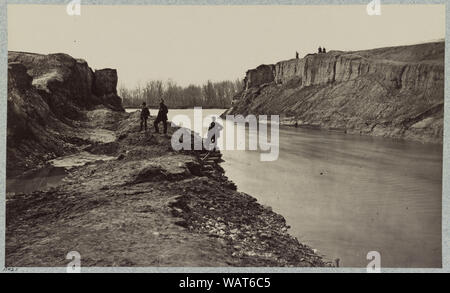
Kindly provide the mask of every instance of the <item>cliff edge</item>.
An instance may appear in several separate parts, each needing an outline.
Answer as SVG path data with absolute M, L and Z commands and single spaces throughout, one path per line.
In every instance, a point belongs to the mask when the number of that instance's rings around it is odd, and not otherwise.
M 223 114 L 267 114 L 278 114 L 282 123 L 294 125 L 326 129 L 338 129 L 350 133 L 401 138 L 425 142 L 442 143 L 443 131 L 444 75 L 444 64 L 445 42 L 435 42 L 416 45 L 382 48 L 370 50 L 345 52 L 335 51 L 319 54 L 308 54 L 304 58 L 282 61 L 272 65 L 262 65 L 254 69 L 247 71 L 242 92 L 235 96 L 232 107 Z
M 117 72 L 113 69 L 106 69 L 93 71 L 84 60 L 73 58 L 66 54 L 51 54 L 47 55 L 9 51 L 8 56 L 8 86 L 7 119 L 8 126 L 7 135 L 7 176 L 11 177 L 25 172 L 50 159 L 71 152 L 88 141 L 90 134 L 78 128 L 89 120 L 86 114 L 88 110 L 100 109 L 111 110 L 118 113 L 124 113 L 120 98 L 117 94 Z

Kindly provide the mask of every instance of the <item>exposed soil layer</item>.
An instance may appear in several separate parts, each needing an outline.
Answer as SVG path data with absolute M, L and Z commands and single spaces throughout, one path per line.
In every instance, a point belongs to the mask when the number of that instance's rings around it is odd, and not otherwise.
M 81 145 L 89 145 L 93 140 L 101 142 L 114 141 L 115 137 L 111 135 L 111 128 L 115 121 L 123 117 L 124 110 L 116 90 L 117 80 L 117 72 L 113 69 L 106 69 L 93 71 L 84 60 L 73 58 L 66 54 L 51 54 L 47 55 L 9 51 L 8 56 L 7 146 L 7 160 L 6 173 L 8 178 L 16 176 L 35 168 L 39 168 L 50 159 L 77 152 Z M 94 125 L 84 125 L 99 122 L 105 125 L 100 130 Z M 87 117 L 92 114 L 98 117 Z M 104 120 L 110 121 L 109 126 Z
M 339 51 L 331 51 L 325 54 L 309 54 L 303 58 L 282 61 L 272 65 L 262 65 L 246 72 L 245 89 L 234 97 L 233 106 L 223 114 L 260 115 L 280 115 L 280 124 L 344 132 L 354 134 L 381 136 L 442 144 L 443 139 L 444 83 L 444 62 L 445 42 L 435 42 L 416 45 L 382 48 L 370 50 L 345 52 Z

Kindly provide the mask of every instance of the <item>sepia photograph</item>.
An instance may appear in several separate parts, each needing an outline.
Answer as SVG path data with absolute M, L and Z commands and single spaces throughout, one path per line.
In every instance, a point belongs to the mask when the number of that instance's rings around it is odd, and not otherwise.
M 7 74 L 7 97 L 2 97 L 5 107 L 5 197 L 4 266 L 8 268 L 57 268 L 78 273 L 90 268 L 240 268 L 323 268 L 335 271 L 351 268 L 377 272 L 387 269 L 443 268 L 443 169 L 446 9 L 444 4 L 386 4 L 375 1 L 354 5 L 127 5 L 97 5 L 76 1 L 59 4 L 7 4 Z

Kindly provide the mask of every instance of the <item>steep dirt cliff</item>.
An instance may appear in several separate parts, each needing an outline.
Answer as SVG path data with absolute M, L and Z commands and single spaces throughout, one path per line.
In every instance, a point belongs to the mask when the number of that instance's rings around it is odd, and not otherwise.
M 124 110 L 121 104 L 121 100 L 116 91 L 117 79 L 117 71 L 110 69 L 93 71 L 84 60 L 75 59 L 65 54 L 54 54 L 46 55 L 18 52 L 8 52 L 8 84 L 7 121 L 8 125 L 7 136 L 7 177 L 23 173 L 52 158 L 72 151 L 89 140 L 89 133 L 79 129 L 80 124 L 85 123 L 88 119 L 85 111 L 101 108 L 115 110 L 121 114 Z
M 340 129 L 349 133 L 354 133 L 410 139 L 428 142 L 442 143 L 443 129 L 444 79 L 444 41 L 417 45 L 384 48 L 362 51 L 343 52 L 339 51 L 332 51 L 322 54 L 309 54 L 303 58 L 282 61 L 274 65 L 262 65 L 246 73 L 244 90 L 235 97 L 232 107 L 224 114 L 279 114 L 282 122 L 288 124 L 328 129 Z

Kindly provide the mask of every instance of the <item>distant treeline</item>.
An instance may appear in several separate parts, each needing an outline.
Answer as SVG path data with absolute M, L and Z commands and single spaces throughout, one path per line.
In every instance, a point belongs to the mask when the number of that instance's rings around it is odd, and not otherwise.
M 139 108 L 145 101 L 149 107 L 158 107 L 160 99 L 163 98 L 166 104 L 169 108 L 188 108 L 196 106 L 200 106 L 204 108 L 229 108 L 234 95 L 243 89 L 243 80 L 214 82 L 209 81 L 202 85 L 190 85 L 186 87 L 179 86 L 172 80 L 165 81 L 157 80 L 152 80 L 147 82 L 143 85 L 139 84 L 133 88 L 125 88 L 123 85 L 119 86 L 119 96 L 122 98 L 123 106 L 130 108 Z

